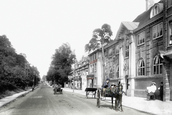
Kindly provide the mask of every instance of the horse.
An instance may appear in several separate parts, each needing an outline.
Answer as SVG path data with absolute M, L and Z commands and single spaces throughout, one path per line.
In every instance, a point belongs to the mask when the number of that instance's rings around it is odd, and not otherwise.
M 123 87 L 122 84 L 117 85 L 119 86 L 113 86 L 115 87 L 111 86 L 110 90 L 111 88 L 112 97 L 111 95 L 112 107 L 113 109 L 113 98 L 117 98 L 115 100 L 115 110 L 118 110 L 123 111 L 122 104 L 122 94 L 126 92 L 123 91 Z
M 100 107 L 100 95 L 103 97 L 111 97 L 112 107 L 113 109 L 113 98 L 117 98 L 115 100 L 115 110 L 117 110 L 122 109 L 119 111 L 123 111 L 122 104 L 122 94 L 126 92 L 123 91 L 123 87 L 122 84 L 120 84 L 117 86 L 113 84 L 111 84 L 110 88 L 105 88 L 105 90 L 101 89 L 98 89 L 97 94 L 97 105 L 99 109 Z

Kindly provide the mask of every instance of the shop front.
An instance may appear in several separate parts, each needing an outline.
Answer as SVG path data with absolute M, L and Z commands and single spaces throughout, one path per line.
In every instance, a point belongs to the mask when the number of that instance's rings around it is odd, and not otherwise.
M 93 88 L 94 82 L 94 74 L 91 74 L 87 75 L 87 88 Z

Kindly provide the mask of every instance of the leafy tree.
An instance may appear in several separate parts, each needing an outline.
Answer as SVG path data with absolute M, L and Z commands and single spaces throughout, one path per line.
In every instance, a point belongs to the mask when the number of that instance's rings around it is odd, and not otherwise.
M 98 28 L 93 31 L 92 37 L 88 44 L 85 45 L 85 49 L 86 53 L 87 51 L 91 52 L 89 51 L 94 50 L 101 47 L 102 51 L 102 65 L 103 71 L 102 70 L 103 74 L 102 72 L 103 78 L 103 83 L 105 79 L 104 72 L 105 74 L 104 69 L 104 65 L 105 67 L 104 62 L 104 46 L 113 40 L 111 39 L 112 33 L 111 26 L 107 24 L 103 24 L 101 28 Z
M 2 36 L 0 36 L 0 93 L 1 93 L 7 90 L 12 90 L 20 88 L 25 89 L 26 86 L 29 85 L 31 86 L 33 83 L 33 78 L 37 79 L 34 81 L 39 81 L 39 73 L 37 69 L 38 68 L 32 67 L 30 65 L 23 54 L 18 54 L 16 53 L 14 48 L 13 48 L 11 43 L 8 38 L 4 35 Z M 37 84 L 37 83 L 38 82 L 34 83 Z M 29 74 L 26 74 L 27 73 Z
M 64 82 L 68 81 L 68 76 L 70 73 L 72 69 L 71 70 L 71 66 L 74 62 L 75 56 L 71 50 L 70 46 L 68 45 L 70 44 L 64 44 L 61 46 L 57 49 L 56 49 L 55 53 L 52 57 L 52 60 L 51 65 L 47 74 L 47 80 L 50 81 L 57 82 L 63 85 Z
M 104 43 L 108 43 L 113 40 L 111 40 L 112 33 L 111 26 L 107 24 L 103 24 L 101 28 L 98 28 L 93 31 L 93 34 L 91 39 L 88 44 L 85 45 L 85 51 L 88 52 L 86 51 L 96 50 L 94 49 L 101 47 L 99 46 L 106 44 Z

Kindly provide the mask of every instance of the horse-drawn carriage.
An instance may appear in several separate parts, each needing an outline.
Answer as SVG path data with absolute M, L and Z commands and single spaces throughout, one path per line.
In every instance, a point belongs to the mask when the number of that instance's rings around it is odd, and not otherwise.
M 96 97 L 96 92 L 97 88 L 87 88 L 85 90 L 87 99 L 88 97 L 88 96 L 91 92 L 92 96 L 93 98 L 93 95 L 95 99 Z
M 55 94 L 58 92 L 62 94 L 62 89 L 60 85 L 55 85 L 53 91 L 54 91 L 54 95 Z
M 98 89 L 97 92 L 97 107 L 101 107 L 100 106 L 101 97 L 106 97 L 104 98 L 108 97 L 111 97 L 112 107 L 113 109 L 113 101 L 114 101 L 113 99 L 115 98 L 115 110 L 118 110 L 123 111 L 122 104 L 122 94 L 124 93 L 122 84 L 119 83 L 117 86 L 113 84 L 110 85 L 110 87 L 102 88 Z

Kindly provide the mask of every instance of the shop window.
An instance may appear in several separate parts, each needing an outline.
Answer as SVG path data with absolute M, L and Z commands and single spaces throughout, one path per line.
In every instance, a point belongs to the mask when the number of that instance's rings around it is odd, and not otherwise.
M 152 33 L 153 39 L 155 39 L 161 37 L 163 34 L 163 23 L 162 22 L 152 27 Z
M 163 66 L 162 62 L 162 58 L 161 60 L 160 56 L 155 56 L 154 60 L 153 61 L 153 74 L 162 74 L 162 64 Z
M 141 59 L 138 64 L 138 75 L 141 76 L 145 75 L 145 64 L 143 59 Z

